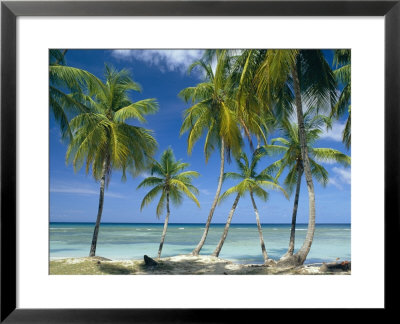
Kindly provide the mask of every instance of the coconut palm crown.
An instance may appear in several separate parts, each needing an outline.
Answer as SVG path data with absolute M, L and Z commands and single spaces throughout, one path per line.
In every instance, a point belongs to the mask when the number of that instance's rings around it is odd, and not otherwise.
M 183 200 L 183 194 L 195 202 L 198 207 L 201 207 L 195 195 L 199 193 L 198 189 L 192 185 L 192 178 L 199 176 L 199 173 L 195 171 L 182 171 L 190 165 L 180 161 L 176 161 L 172 149 L 170 148 L 164 151 L 160 159 L 160 162 L 154 161 L 151 170 L 151 175 L 145 179 L 139 184 L 138 188 L 147 187 L 153 187 L 144 197 L 140 208 L 141 210 L 159 195 L 161 195 L 156 208 L 157 219 L 163 213 L 166 208 L 167 213 L 160 245 L 158 253 L 158 257 L 160 258 L 169 220 L 170 210 L 170 201 L 177 206 L 181 204 Z
M 269 195 L 265 189 L 273 189 L 282 191 L 286 195 L 285 190 L 276 183 L 276 179 L 269 173 L 269 170 L 265 170 L 261 172 L 257 173 L 256 169 L 261 158 L 266 155 L 265 149 L 261 148 L 256 150 L 252 156 L 251 162 L 249 161 L 247 156 L 243 151 L 238 159 L 235 160 L 240 173 L 234 172 L 226 172 L 224 175 L 224 180 L 230 179 L 237 180 L 241 180 L 238 184 L 225 191 L 220 197 L 219 202 L 221 202 L 234 193 L 239 194 L 241 198 L 248 193 L 253 194 L 264 201 L 267 201 Z
M 196 68 L 201 70 L 204 75 L 205 80 L 193 87 L 189 87 L 182 90 L 179 95 L 185 102 L 193 105 L 184 112 L 184 119 L 180 131 L 181 135 L 188 131 L 187 146 L 189 155 L 192 151 L 195 143 L 206 133 L 206 138 L 203 150 L 207 162 L 216 147 L 221 147 L 221 141 L 225 149 L 237 156 L 241 153 L 242 139 L 235 112 L 235 104 L 234 99 L 229 95 L 230 90 L 229 75 L 231 66 L 231 59 L 226 50 L 218 50 L 216 55 L 217 57 L 217 65 L 214 73 L 210 63 L 203 60 L 195 61 L 189 68 L 189 72 Z
M 287 121 L 282 121 L 280 130 L 283 136 L 269 140 L 271 144 L 263 146 L 270 152 L 283 152 L 284 154 L 282 158 L 270 165 L 267 169 L 271 172 L 277 169 L 276 178 L 278 180 L 285 169 L 289 170 L 285 178 L 283 183 L 288 193 L 291 194 L 297 182 L 298 174 L 303 174 L 304 168 L 301 152 L 301 147 L 299 139 L 299 131 L 297 123 Z M 329 177 L 328 171 L 318 162 L 336 162 L 346 167 L 350 165 L 351 159 L 349 156 L 337 150 L 330 148 L 319 148 L 313 147 L 322 134 L 324 126 L 330 127 L 331 123 L 331 119 L 323 115 L 315 114 L 316 108 L 309 108 L 303 115 L 306 134 L 306 140 L 311 168 L 311 172 L 315 180 L 325 187 L 328 183 Z
M 129 98 L 130 91 L 141 91 L 140 85 L 133 81 L 128 70 L 118 71 L 106 65 L 105 70 L 105 77 L 106 81 L 101 87 L 97 87 L 88 94 L 77 93 L 73 95 L 87 106 L 90 111 L 81 113 L 72 119 L 70 124 L 74 137 L 68 148 L 66 158 L 68 162 L 72 162 L 75 170 L 79 169 L 85 164 L 87 173 L 92 169 L 93 178 L 100 180 L 103 175 L 103 162 L 107 161 L 106 175 L 108 182 L 110 169 L 122 170 L 122 178 L 126 180 L 126 171 L 130 171 L 132 175 L 136 175 L 147 168 L 151 162 L 150 158 L 154 153 L 157 147 L 156 141 L 152 135 L 152 131 L 144 128 L 128 124 L 126 120 L 136 120 L 142 123 L 146 122 L 145 115 L 157 112 L 158 106 L 156 99 L 146 99 L 134 102 Z

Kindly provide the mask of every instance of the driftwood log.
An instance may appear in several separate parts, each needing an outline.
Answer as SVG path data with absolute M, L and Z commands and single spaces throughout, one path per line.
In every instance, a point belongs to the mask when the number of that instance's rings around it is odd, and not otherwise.
M 156 261 L 146 255 L 144 255 L 144 261 L 146 266 L 156 266 L 159 264 Z
M 344 262 L 325 263 L 319 268 L 320 272 L 336 272 L 347 271 L 351 270 L 351 262 L 349 261 L 342 261 Z

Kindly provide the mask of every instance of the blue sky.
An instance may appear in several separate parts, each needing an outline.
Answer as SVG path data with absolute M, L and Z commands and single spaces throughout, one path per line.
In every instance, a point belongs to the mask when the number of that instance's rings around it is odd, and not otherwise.
M 200 139 L 190 157 L 186 150 L 186 136 L 179 136 L 183 112 L 189 106 L 176 96 L 185 87 L 192 86 L 201 81 L 201 75 L 194 73 L 189 76 L 186 72 L 187 68 L 193 61 L 201 56 L 202 50 L 69 50 L 66 56 L 66 63 L 70 66 L 82 68 L 102 78 L 105 62 L 119 69 L 126 68 L 130 70 L 134 80 L 140 84 L 144 90 L 140 93 L 133 93 L 131 97 L 134 101 L 149 98 L 156 98 L 160 107 L 158 114 L 149 116 L 144 127 L 154 130 L 159 147 L 156 158 L 169 146 L 173 148 L 176 158 L 191 164 L 188 169 L 197 171 L 202 175 L 192 183 L 200 190 L 199 200 L 201 209 L 188 199 L 179 207 L 171 206 L 170 223 L 205 223 L 216 189 L 219 171 L 219 153 L 215 151 L 209 161 L 205 162 L 202 149 L 204 141 Z M 95 222 L 98 207 L 99 185 L 90 175 L 86 175 L 83 169 L 75 173 L 72 166 L 65 163 L 66 144 L 61 142 L 60 131 L 50 111 L 49 135 L 50 153 L 50 222 Z M 158 220 L 155 213 L 156 203 L 150 204 L 140 212 L 140 204 L 148 189 L 136 189 L 145 175 L 134 178 L 130 177 L 126 182 L 121 182 L 121 173 L 114 171 L 105 197 L 102 222 L 123 222 L 141 223 L 164 222 L 164 215 Z M 322 163 L 329 172 L 330 182 L 325 188 L 315 182 L 317 223 L 350 223 L 350 207 L 351 169 L 335 164 Z M 266 203 L 256 200 L 262 223 L 290 223 L 293 205 L 293 195 L 288 201 L 280 192 L 270 192 L 269 199 Z M 332 130 L 323 134 L 315 147 L 330 147 L 351 155 L 341 142 L 341 132 L 344 126 L 344 120 L 335 122 Z M 255 216 L 249 197 L 240 200 L 232 223 L 255 223 Z M 299 223 L 308 223 L 308 198 L 306 185 L 303 179 L 297 219 Z M 231 197 L 218 206 L 214 214 L 213 223 L 224 223 L 235 197 Z M 280 157 L 264 158 L 260 163 L 260 168 L 265 167 Z M 235 161 L 225 166 L 225 171 L 236 171 Z M 328 62 L 332 61 L 332 52 L 325 51 Z M 233 182 L 223 184 L 222 191 L 228 189 Z

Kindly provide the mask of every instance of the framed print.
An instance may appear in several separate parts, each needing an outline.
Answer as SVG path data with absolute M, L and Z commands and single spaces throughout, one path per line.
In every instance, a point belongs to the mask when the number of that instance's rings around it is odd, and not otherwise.
M 264 317 L 269 309 L 332 308 L 393 309 L 394 301 L 389 294 L 397 282 L 392 261 L 398 235 L 399 96 L 400 6 L 398 1 L 138 1 L 115 2 L 2 1 L 1 128 L 1 321 L 10 322 L 229 322 L 241 313 Z M 264 167 L 255 168 L 260 160 Z

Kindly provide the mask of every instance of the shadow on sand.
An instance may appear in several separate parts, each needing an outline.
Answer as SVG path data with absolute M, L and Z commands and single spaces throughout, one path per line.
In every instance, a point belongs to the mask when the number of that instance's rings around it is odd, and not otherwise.
M 166 258 L 158 261 L 158 265 L 154 266 L 147 266 L 142 262 L 136 264 L 136 269 L 135 274 L 142 274 L 163 275 L 167 274 L 172 275 L 235 275 L 258 274 L 301 274 L 295 269 L 286 269 L 270 267 L 260 264 L 237 264 L 221 259 L 210 257 L 193 257 L 187 256 L 183 258 Z
M 109 263 L 105 263 L 103 262 L 99 264 L 98 265 L 100 271 L 106 273 L 104 274 L 117 275 L 123 275 L 134 274 L 134 271 L 131 270 L 125 266 L 117 264 Z

